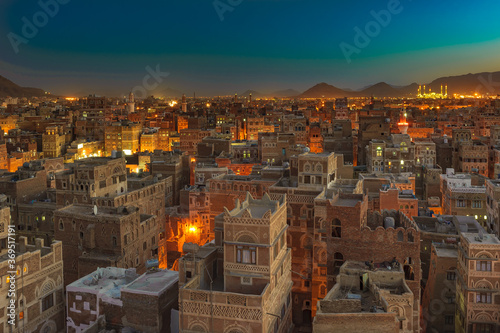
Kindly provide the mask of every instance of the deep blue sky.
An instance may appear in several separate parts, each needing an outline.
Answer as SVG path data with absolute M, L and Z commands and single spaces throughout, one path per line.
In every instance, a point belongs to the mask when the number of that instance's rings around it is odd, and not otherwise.
M 302 91 L 319 82 L 326 82 L 342 88 L 358 88 L 381 81 L 402 85 L 413 82 L 426 83 L 440 76 L 500 70 L 500 21 L 498 17 L 500 4 L 498 0 L 469 1 L 401 0 L 401 12 L 392 16 L 390 23 L 357 54 L 352 55 L 351 63 L 347 62 L 339 46 L 343 42 L 354 45 L 355 26 L 362 28 L 373 19 L 370 12 L 385 9 L 391 1 L 283 0 L 244 0 L 230 12 L 224 13 L 224 21 L 220 20 L 211 0 L 157 1 L 99 0 L 69 0 L 27 44 L 20 44 L 16 55 L 7 36 L 10 31 L 22 36 L 23 16 L 32 22 L 34 14 L 41 10 L 38 0 L 3 0 L 0 4 L 0 74 L 22 85 L 37 86 L 58 94 L 121 94 L 142 83 L 146 65 L 155 68 L 158 64 L 162 71 L 169 72 L 156 93 L 169 87 L 191 95 L 194 90 L 199 95 L 240 93 L 248 89 L 270 91 L 292 88 Z M 219 0 L 225 4 L 231 0 Z

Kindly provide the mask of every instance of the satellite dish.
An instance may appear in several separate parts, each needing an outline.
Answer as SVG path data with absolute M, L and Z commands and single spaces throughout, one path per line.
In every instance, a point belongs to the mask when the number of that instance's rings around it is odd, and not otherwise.
M 97 207 L 95 204 L 93 207 L 93 214 L 96 215 L 97 215 Z

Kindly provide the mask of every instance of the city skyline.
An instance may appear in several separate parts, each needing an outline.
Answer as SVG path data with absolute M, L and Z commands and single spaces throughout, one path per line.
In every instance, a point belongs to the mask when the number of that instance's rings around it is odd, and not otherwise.
M 67 0 L 22 2 L 5 1 L 0 7 L 4 17 L 0 29 L 4 35 L 0 42 L 2 75 L 23 86 L 39 87 L 60 95 L 79 95 L 96 94 L 121 95 L 140 85 L 148 72 L 146 68 L 160 68 L 167 75 L 151 93 L 159 95 L 168 88 L 191 95 L 195 91 L 199 96 L 234 94 L 251 89 L 264 92 L 288 89 L 303 91 L 320 82 L 326 82 L 340 88 L 358 89 L 383 81 L 396 85 L 407 85 L 413 83 L 428 83 L 437 77 L 499 70 L 500 66 L 494 56 L 500 49 L 500 41 L 495 34 L 500 24 L 493 18 L 499 3 L 487 1 L 479 5 L 468 3 L 458 5 L 447 2 L 436 4 L 429 1 L 386 1 L 375 3 L 364 1 L 353 4 L 318 1 L 305 3 L 298 1 L 227 1 L 178 3 L 155 3 L 149 7 L 127 2 L 108 1 L 104 4 L 93 1 L 82 3 Z M 36 32 L 23 27 L 36 22 Z M 476 23 L 481 17 L 481 26 Z

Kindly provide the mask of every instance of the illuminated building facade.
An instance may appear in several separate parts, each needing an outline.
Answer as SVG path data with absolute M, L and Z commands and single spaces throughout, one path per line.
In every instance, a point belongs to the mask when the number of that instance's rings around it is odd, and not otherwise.
M 106 126 L 105 133 L 105 150 L 106 156 L 110 156 L 113 150 L 118 151 L 123 151 L 127 155 L 131 155 L 139 151 L 140 147 L 140 137 L 142 130 L 142 125 L 139 123 L 134 123 L 127 121 L 123 121 L 121 122 L 116 122 L 109 126 Z
M 42 144 L 44 156 L 49 158 L 62 156 L 65 151 L 65 136 L 62 132 L 62 129 L 58 126 L 50 126 L 46 128 L 45 132 L 42 137 Z
M 428 92 L 425 85 L 422 86 L 419 86 L 417 96 L 418 98 L 429 99 L 443 99 L 448 98 L 448 87 L 446 84 L 444 87 L 444 94 L 443 91 L 443 85 L 441 85 L 441 89 L 440 93 L 432 92 L 432 89 L 429 88 Z

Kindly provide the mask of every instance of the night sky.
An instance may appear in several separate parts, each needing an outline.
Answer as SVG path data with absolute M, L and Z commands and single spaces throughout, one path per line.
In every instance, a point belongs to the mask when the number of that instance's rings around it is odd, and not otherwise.
M 124 94 L 135 86 L 141 85 L 148 67 L 170 73 L 153 92 L 159 95 L 168 87 L 192 95 L 219 95 L 241 93 L 248 89 L 266 92 L 291 88 L 302 91 L 319 82 L 326 82 L 342 88 L 356 89 L 381 81 L 393 84 L 426 83 L 440 76 L 500 70 L 500 21 L 498 17 L 500 2 L 496 0 L 471 1 L 427 0 L 375 1 L 299 0 L 222 0 L 214 2 L 220 6 L 230 6 L 231 11 L 217 12 L 212 0 L 157 1 L 97 0 L 60 0 L 59 11 L 38 28 L 38 32 L 18 45 L 17 54 L 11 42 L 13 34 L 23 38 L 23 17 L 33 24 L 33 16 L 43 9 L 37 0 L 0 0 L 0 74 L 21 85 L 39 87 L 57 94 L 82 95 L 91 93 L 113 95 Z M 394 11 L 385 27 L 377 23 L 379 29 L 371 31 L 372 37 L 353 53 L 349 64 L 339 44 L 355 46 L 355 26 L 365 31 L 366 25 L 375 20 L 371 12 L 386 10 L 391 5 Z M 48 3 L 57 0 L 40 0 Z

